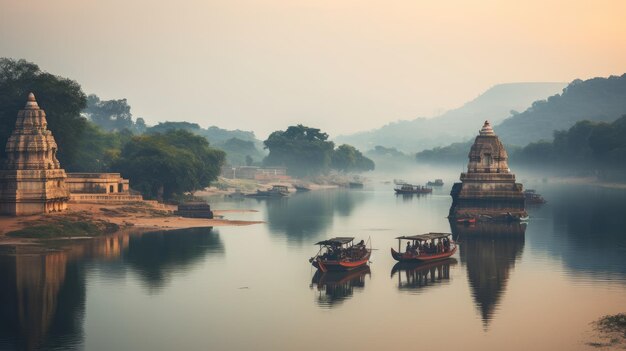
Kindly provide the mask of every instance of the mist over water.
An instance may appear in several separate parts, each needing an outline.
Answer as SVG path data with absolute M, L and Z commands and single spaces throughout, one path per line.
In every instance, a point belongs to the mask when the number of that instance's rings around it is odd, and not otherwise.
M 512 169 L 526 188 L 535 188 L 549 203 L 528 208 L 530 223 L 465 226 L 451 225 L 446 218 L 451 201 L 449 192 L 462 167 L 437 168 L 413 165 L 406 168 L 372 173 L 362 190 L 337 189 L 294 194 L 285 199 L 209 199 L 214 209 L 253 209 L 259 211 L 228 215 L 234 219 L 263 220 L 263 225 L 150 233 L 138 236 L 121 235 L 62 245 L 62 249 L 37 254 L 22 248 L 0 254 L 0 296 L 2 306 L 11 306 L 0 313 L 0 349 L 128 349 L 311 350 L 330 345 L 334 348 L 373 349 L 406 347 L 408 340 L 419 340 L 420 347 L 435 349 L 587 349 L 592 330 L 589 323 L 606 314 L 622 313 L 626 302 L 626 217 L 626 190 L 558 183 L 522 169 Z M 307 261 L 316 251 L 315 241 L 333 236 L 350 236 L 371 241 L 375 251 L 369 268 L 338 274 L 317 274 Z M 394 237 L 432 231 L 453 232 L 461 248 L 450 260 L 418 266 L 397 266 L 388 249 L 398 245 Z M 393 178 L 421 184 L 440 177 L 446 184 L 429 195 L 404 197 L 393 195 Z

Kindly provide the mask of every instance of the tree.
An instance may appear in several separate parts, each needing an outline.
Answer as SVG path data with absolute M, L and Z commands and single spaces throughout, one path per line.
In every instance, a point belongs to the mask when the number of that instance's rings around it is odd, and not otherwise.
M 87 125 L 87 120 L 79 114 L 86 107 L 86 96 L 77 82 L 42 71 L 36 64 L 23 60 L 16 60 L 5 58 L 0 58 L 0 157 L 4 158 L 4 146 L 14 127 L 18 111 L 24 107 L 29 91 L 34 93 L 40 107 L 45 110 L 49 128 L 52 132 L 58 145 L 58 157 L 62 165 L 73 163 L 79 150 L 78 144 Z
M 126 99 L 110 100 L 103 101 L 97 96 L 92 94 L 87 97 L 87 106 L 83 112 L 87 115 L 90 120 L 106 131 L 116 131 L 127 129 L 131 130 L 133 126 L 132 115 L 130 111 L 131 108 L 128 104 Z
M 284 131 L 274 131 L 264 142 L 265 148 L 269 150 L 269 154 L 264 160 L 264 165 L 275 166 L 286 166 L 290 174 L 301 176 L 313 175 L 329 171 L 332 154 L 334 147 L 334 143 L 328 140 L 328 134 L 322 133 L 319 129 L 307 127 L 300 124 L 296 126 L 290 126 Z
M 218 176 L 225 157 L 224 152 L 211 148 L 206 139 L 184 130 L 172 130 L 163 134 L 157 133 L 133 137 L 122 149 L 120 156 L 114 163 L 112 168 L 119 170 L 123 176 L 129 178 L 134 188 L 140 191 L 146 196 L 159 199 L 170 199 L 175 196 L 205 188 Z
M 356 172 L 373 170 L 375 167 L 374 162 L 370 159 L 362 155 L 362 153 L 351 145 L 345 144 L 341 145 L 333 152 L 331 164 L 332 168 L 343 172 L 358 171 Z

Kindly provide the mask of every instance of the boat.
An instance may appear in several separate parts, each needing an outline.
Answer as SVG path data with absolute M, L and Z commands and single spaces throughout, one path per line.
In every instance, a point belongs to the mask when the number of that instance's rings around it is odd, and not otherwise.
M 343 271 L 350 270 L 367 265 L 371 254 L 371 248 L 368 249 L 363 239 L 357 244 L 353 243 L 355 237 L 336 237 L 330 239 L 321 241 L 316 243 L 320 248 L 317 254 L 308 261 L 316 268 L 323 272 L 332 271 Z
M 546 203 L 546 200 L 539 194 L 533 189 L 528 189 L 524 191 L 524 195 L 526 204 L 542 204 Z
M 357 181 L 352 181 L 348 183 L 348 187 L 354 189 L 359 189 L 364 187 L 364 186 L 363 182 Z
M 444 184 L 442 179 L 436 179 L 434 182 L 428 181 L 427 184 L 429 186 L 443 186 Z
M 405 183 L 393 189 L 398 194 L 423 194 L 432 193 L 432 188 L 427 187 L 418 185 L 416 186 L 409 184 Z
M 296 192 L 307 192 L 311 190 L 311 188 L 306 185 L 302 184 L 295 184 L 293 185 L 296 190 Z
M 245 196 L 249 197 L 284 197 L 289 195 L 289 190 L 287 186 L 281 185 L 275 185 L 264 191 L 258 189 L 256 193 L 248 194 Z
M 397 237 L 398 241 L 398 252 L 391 247 L 391 254 L 394 259 L 400 262 L 424 262 L 444 259 L 453 255 L 457 251 L 457 246 L 451 238 L 452 234 L 450 233 L 432 233 L 408 236 L 403 236 Z M 413 249 L 407 252 L 401 252 L 401 244 L 402 240 L 406 240 L 409 243 L 413 242 Z

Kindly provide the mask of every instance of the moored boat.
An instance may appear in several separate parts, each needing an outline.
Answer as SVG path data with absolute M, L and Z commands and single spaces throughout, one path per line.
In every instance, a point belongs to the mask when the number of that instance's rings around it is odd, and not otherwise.
M 398 194 L 423 194 L 432 193 L 432 188 L 421 186 L 420 185 L 414 186 L 415 185 L 405 183 L 393 189 Z
M 288 196 L 289 194 L 289 190 L 287 186 L 281 185 L 274 185 L 271 187 L 264 191 L 258 189 L 256 193 L 248 194 L 245 195 L 248 197 L 281 197 Z
M 429 186 L 443 186 L 444 184 L 442 179 L 437 179 L 433 182 L 434 181 L 428 181 L 427 184 Z
M 368 263 L 371 253 L 371 248 L 367 248 L 363 240 L 356 244 L 353 243 L 355 237 L 336 237 L 326 240 L 321 241 L 314 244 L 320 246 L 320 249 L 316 255 L 308 260 L 312 265 L 323 272 L 330 271 L 342 271 L 354 269 L 365 265 Z
M 546 200 L 539 194 L 533 189 L 528 189 L 524 191 L 525 203 L 528 204 L 542 204 L 546 203 Z
M 391 254 L 394 259 L 400 262 L 424 262 L 444 259 L 453 255 L 457 251 L 457 246 L 451 238 L 452 234 L 448 233 L 428 233 L 419 235 L 397 237 L 398 241 L 398 252 L 391 247 Z M 406 240 L 407 244 L 405 252 L 401 252 L 401 244 L 402 240 Z
M 307 192 L 311 190 L 312 189 L 308 186 L 304 184 L 295 184 L 293 185 L 296 190 L 296 192 Z

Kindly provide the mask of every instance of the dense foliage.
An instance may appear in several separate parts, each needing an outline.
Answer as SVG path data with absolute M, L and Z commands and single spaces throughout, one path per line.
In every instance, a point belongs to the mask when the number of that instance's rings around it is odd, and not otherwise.
M 83 114 L 87 116 L 90 120 L 105 131 L 116 131 L 129 130 L 138 133 L 144 132 L 146 128 L 145 122 L 142 118 L 138 118 L 135 123 L 131 112 L 131 108 L 126 99 L 108 100 L 102 100 L 97 96 L 92 94 L 87 97 L 87 107 L 83 110 Z
M 58 145 L 58 157 L 63 165 L 74 163 L 79 151 L 79 145 L 84 132 L 87 127 L 87 120 L 79 114 L 86 105 L 86 97 L 77 82 L 42 71 L 36 64 L 23 60 L 16 60 L 5 58 L 0 58 L 0 157 L 4 158 L 4 146 L 14 127 L 18 111 L 24 108 L 29 91 L 34 93 L 40 107 L 46 111 L 48 127 L 52 132 Z
M 120 156 L 114 163 L 112 167 L 121 172 L 124 177 L 130 178 L 133 182 L 133 187 L 149 197 L 160 199 L 170 199 L 175 196 L 207 187 L 218 176 L 225 157 L 224 152 L 210 147 L 206 139 L 184 130 L 172 130 L 164 133 L 156 133 L 133 137 L 122 149 Z
M 374 170 L 375 166 L 374 162 L 370 159 L 366 157 L 358 150 L 352 146 L 345 144 L 343 144 L 333 151 L 331 162 L 331 167 L 334 169 L 345 172 L 360 172 Z
M 567 129 L 573 126 L 578 121 L 587 120 L 593 122 L 612 122 L 618 118 L 626 112 L 626 74 L 619 76 L 612 76 L 608 78 L 595 78 L 584 81 L 576 80 L 567 86 L 560 95 L 551 96 L 546 100 L 536 101 L 525 111 L 507 119 L 495 128 L 502 141 L 509 144 L 524 146 L 531 142 L 536 142 L 542 140 L 550 140 L 553 136 L 554 131 Z
M 373 170 L 375 166 L 373 161 L 366 157 L 358 150 L 347 144 L 342 145 L 335 150 L 333 142 L 328 140 L 328 134 L 321 132 L 320 129 L 312 128 L 300 124 L 296 126 L 290 126 L 284 131 L 275 131 L 264 141 L 265 147 L 269 150 L 269 154 L 264 160 L 264 164 L 270 166 L 286 166 L 290 175 L 301 176 L 310 176 L 328 172 L 331 168 L 341 171 L 348 172 L 352 171 L 357 172 Z
M 187 122 L 163 122 L 147 129 L 147 133 L 163 133 L 167 131 L 181 129 L 206 138 L 214 147 L 226 152 L 227 162 L 233 165 L 241 165 L 261 160 L 264 156 L 260 150 L 260 141 L 258 141 L 252 132 L 237 130 L 226 130 L 213 126 L 206 129 L 201 128 L 198 124 Z M 246 161 L 252 158 L 251 162 Z

